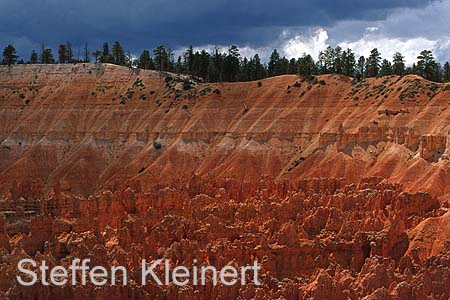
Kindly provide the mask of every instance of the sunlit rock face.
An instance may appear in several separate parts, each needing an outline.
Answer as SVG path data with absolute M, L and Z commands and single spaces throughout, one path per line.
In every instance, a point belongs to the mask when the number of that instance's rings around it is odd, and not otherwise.
M 450 88 L 414 76 L 373 78 L 360 82 L 339 75 L 323 75 L 312 81 L 302 80 L 296 76 L 280 76 L 256 82 L 205 84 L 172 74 L 134 70 L 111 65 L 71 64 L 67 65 L 28 65 L 0 68 L 0 294 L 3 299 L 357 299 L 448 299 L 450 291 L 446 278 L 450 276 L 450 259 L 448 198 L 450 181 L 448 144 Z M 220 268 L 227 265 L 247 265 L 258 259 L 262 285 L 213 286 L 211 280 L 204 286 L 142 285 L 139 268 L 142 258 L 150 261 L 161 258 L 192 268 L 194 259 Z M 67 267 L 73 258 L 90 258 L 94 265 L 125 265 L 130 276 L 127 286 L 45 286 L 38 284 L 27 288 L 16 283 L 17 263 L 23 257 Z

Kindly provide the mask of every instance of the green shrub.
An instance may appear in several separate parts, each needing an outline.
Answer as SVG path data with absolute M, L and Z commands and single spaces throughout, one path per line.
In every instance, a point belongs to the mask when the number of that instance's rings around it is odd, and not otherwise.
M 154 142 L 153 140 L 153 147 L 158 150 L 162 148 L 162 144 L 155 140 Z

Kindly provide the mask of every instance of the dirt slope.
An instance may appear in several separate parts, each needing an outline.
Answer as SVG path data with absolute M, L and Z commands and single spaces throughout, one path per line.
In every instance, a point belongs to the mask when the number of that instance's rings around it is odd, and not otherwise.
M 313 176 L 330 177 L 348 177 L 353 180 L 372 175 L 380 176 L 404 183 L 406 189 L 423 189 L 446 195 L 447 161 L 442 161 L 448 135 L 450 115 L 450 89 L 414 76 L 372 79 L 355 84 L 348 78 L 333 75 L 321 76 L 315 83 L 302 82 L 295 76 L 284 76 L 266 79 L 258 89 L 257 83 L 202 84 L 184 87 L 182 83 L 151 71 L 135 71 L 111 65 L 100 67 L 79 65 L 2 67 L 0 81 L 0 131 L 1 150 L 0 171 L 2 181 L 42 178 L 44 186 L 50 186 L 59 180 L 64 188 L 77 192 L 89 193 L 102 187 L 114 177 L 136 178 L 154 181 L 181 179 L 193 173 L 201 177 L 214 178 L 232 176 L 251 180 L 263 174 L 279 178 L 294 179 Z M 156 150 L 152 143 L 156 140 L 163 146 Z

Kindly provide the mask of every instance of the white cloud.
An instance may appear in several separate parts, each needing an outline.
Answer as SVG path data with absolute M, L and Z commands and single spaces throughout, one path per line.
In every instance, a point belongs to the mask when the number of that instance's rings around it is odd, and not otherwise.
M 379 30 L 379 27 L 375 26 L 369 26 L 371 27 L 366 27 L 366 31 L 367 33 L 371 33 L 375 32 Z
M 448 21 L 450 12 L 450 0 L 433 1 L 427 6 L 419 8 L 403 8 L 395 10 L 383 20 L 371 21 L 358 21 L 346 20 L 336 23 L 332 27 L 320 28 L 311 36 L 298 35 L 289 39 L 286 30 L 281 36 L 284 53 L 290 57 L 298 57 L 304 52 L 310 53 L 316 60 L 319 52 L 330 44 L 334 46 L 338 45 L 344 48 L 350 48 L 358 55 L 368 56 L 373 48 L 378 48 L 384 58 L 391 60 L 394 53 L 399 52 L 404 55 L 407 64 L 411 64 L 417 61 L 417 57 L 422 50 L 432 50 L 436 58 L 441 62 L 450 60 L 450 25 Z
M 258 54 L 263 62 L 267 61 L 273 49 L 271 46 L 254 48 L 249 46 L 241 46 L 237 45 L 239 49 L 239 51 L 241 58 L 247 57 L 248 58 L 252 57 L 256 54 Z M 193 52 L 205 50 L 209 53 L 213 54 L 216 48 L 222 53 L 228 53 L 229 46 L 219 45 L 205 45 L 203 46 L 199 46 L 193 47 Z M 182 56 L 185 52 L 188 47 L 183 47 L 174 51 L 175 57 Z
M 299 58 L 305 53 L 310 54 L 316 59 L 320 51 L 326 49 L 328 46 L 328 34 L 326 30 L 320 28 L 314 31 L 313 31 L 311 35 L 303 35 L 296 32 L 292 32 L 285 30 L 281 33 L 279 38 L 268 45 L 263 47 L 238 46 L 242 58 L 245 57 L 249 58 L 257 54 L 258 54 L 263 62 L 267 62 L 273 50 L 278 49 L 281 55 L 290 58 Z M 200 51 L 204 49 L 210 53 L 213 53 L 217 47 L 221 53 L 227 53 L 229 46 L 217 45 L 218 46 L 210 45 L 206 45 L 193 47 L 193 51 Z M 174 51 L 176 57 L 183 54 L 188 47 L 183 47 Z
M 328 34 L 326 30 L 319 28 L 310 36 L 297 35 L 287 41 L 282 47 L 283 52 L 285 53 L 287 57 L 293 57 L 297 58 L 302 56 L 304 52 L 305 53 L 310 54 L 315 58 L 319 55 L 320 52 L 328 47 Z
M 406 64 L 411 64 L 415 62 L 419 53 L 425 49 L 436 49 L 437 42 L 435 41 L 420 37 L 408 39 L 380 37 L 375 37 L 367 35 L 354 42 L 342 42 L 338 45 L 345 49 L 348 48 L 352 49 L 358 56 L 363 55 L 367 58 L 373 48 L 377 48 L 382 55 L 382 57 L 391 60 L 395 52 L 400 52 L 405 58 Z
M 411 64 L 417 61 L 417 57 L 420 52 L 425 49 L 432 50 L 436 58 L 441 62 L 445 61 L 450 59 L 450 25 L 448 18 L 450 11 L 450 0 L 444 0 L 440 1 L 435 1 L 424 7 L 420 8 L 407 8 L 397 9 L 386 17 L 386 19 L 367 23 L 365 32 L 359 36 L 346 40 L 344 35 L 338 43 L 341 47 L 351 47 L 357 54 L 367 56 L 372 48 L 377 47 L 384 58 L 391 59 L 393 54 L 398 51 L 404 55 L 407 64 Z M 362 21 L 358 21 L 353 23 L 346 23 L 345 27 L 347 31 L 357 31 L 359 26 L 363 26 Z M 335 28 L 340 27 L 340 23 L 329 29 L 339 35 Z
M 405 8 L 397 9 L 382 20 L 371 21 L 355 20 L 346 20 L 336 23 L 332 26 L 313 29 L 309 28 L 296 29 L 288 28 L 281 31 L 279 37 L 260 47 L 254 47 L 247 45 L 238 45 L 242 57 L 251 57 L 258 52 L 263 62 L 267 62 L 273 49 L 278 49 L 280 53 L 288 58 L 300 58 L 304 53 L 311 54 L 316 60 L 320 52 L 330 45 L 334 46 L 338 45 L 344 48 L 351 48 L 358 56 L 363 55 L 367 57 L 373 48 L 378 48 L 383 58 L 391 60 L 394 53 L 399 52 L 405 56 L 406 63 L 410 65 L 417 61 L 417 57 L 422 50 L 432 50 L 439 62 L 450 60 L 450 24 L 447 19 L 450 12 L 450 0 L 433 1 L 427 6 L 419 8 Z M 211 53 L 215 50 L 213 44 L 193 48 L 197 50 L 205 49 Z M 228 46 L 218 45 L 220 52 L 228 52 Z M 185 48 L 174 52 L 178 54 L 184 52 Z

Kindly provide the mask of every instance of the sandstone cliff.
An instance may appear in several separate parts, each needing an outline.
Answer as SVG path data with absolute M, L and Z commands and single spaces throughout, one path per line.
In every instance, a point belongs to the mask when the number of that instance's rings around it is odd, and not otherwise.
M 295 76 L 279 76 L 258 82 L 203 84 L 181 76 L 108 65 L 77 64 L 73 65 L 25 65 L 0 68 L 0 210 L 3 216 L 0 222 L 0 293 L 4 299 L 237 299 L 427 299 L 449 299 L 450 290 L 445 279 L 450 276 L 448 222 L 449 169 L 450 85 L 432 83 L 415 76 L 373 78 L 360 82 L 339 75 L 325 75 L 314 81 L 305 81 Z M 246 264 L 257 258 L 263 266 L 263 286 L 174 287 L 140 286 L 134 267 L 142 259 L 168 258 L 174 262 L 189 264 L 193 258 L 208 260 L 219 267 L 232 263 Z M 33 286 L 25 289 L 15 282 L 17 260 L 27 256 L 64 265 L 75 257 L 89 257 L 98 264 L 109 265 L 117 263 L 127 266 L 135 284 L 126 287 L 82 288 Z

